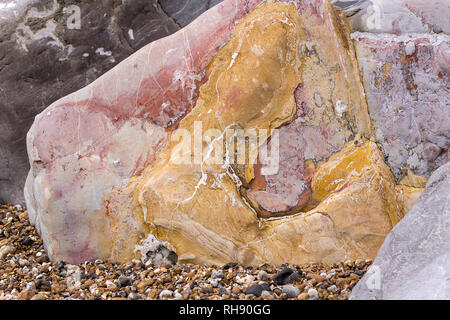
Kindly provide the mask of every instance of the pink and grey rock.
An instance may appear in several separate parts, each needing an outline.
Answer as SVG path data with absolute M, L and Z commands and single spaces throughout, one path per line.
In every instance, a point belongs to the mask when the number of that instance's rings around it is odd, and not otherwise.
M 51 258 L 77 262 L 98 258 L 107 258 L 104 254 L 112 244 L 108 242 L 108 231 L 110 220 L 106 214 L 108 200 L 113 189 L 125 184 L 151 162 L 157 153 L 165 145 L 168 130 L 194 106 L 198 85 L 205 78 L 204 70 L 216 52 L 230 37 L 235 23 L 257 4 L 253 2 L 229 0 L 209 10 L 186 28 L 171 36 L 149 44 L 90 85 L 54 103 L 36 117 L 35 121 L 27 136 L 27 143 L 31 169 L 25 187 L 25 196 L 31 222 L 36 226 L 42 237 Z
M 432 172 L 450 160 L 449 154 L 450 140 L 450 80 L 449 76 L 450 56 L 450 36 L 443 34 L 438 35 L 432 34 L 397 35 L 385 34 L 353 33 L 361 72 L 363 76 L 367 99 L 371 116 L 376 128 L 376 137 L 386 156 L 388 163 L 399 179 L 407 166 L 417 174 L 429 177 Z

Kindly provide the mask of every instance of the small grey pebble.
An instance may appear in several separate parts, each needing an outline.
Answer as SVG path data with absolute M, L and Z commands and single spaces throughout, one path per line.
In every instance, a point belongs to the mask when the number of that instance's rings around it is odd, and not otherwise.
M 335 293 L 339 290 L 338 289 L 336 285 L 333 285 L 327 288 L 327 290 L 331 293 Z
M 267 281 L 269 277 L 266 271 L 262 270 L 258 273 L 257 278 L 261 281 Z
M 216 270 L 218 271 L 214 271 L 212 274 L 212 277 L 215 279 L 222 279 L 224 277 L 223 272 L 223 270 Z
M 282 287 L 282 292 L 286 294 L 290 298 L 295 298 L 300 294 L 300 290 L 297 288 L 291 285 L 286 285 Z

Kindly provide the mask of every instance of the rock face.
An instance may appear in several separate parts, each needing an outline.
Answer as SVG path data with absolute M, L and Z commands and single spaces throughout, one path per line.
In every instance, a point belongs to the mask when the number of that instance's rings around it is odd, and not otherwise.
M 23 186 L 30 167 L 27 159 L 25 138 L 35 116 L 56 100 L 87 85 L 148 43 L 171 34 L 180 28 L 161 8 L 156 0 L 92 1 L 21 0 L 0 3 L 0 109 L 1 113 L 0 122 L 0 202 L 23 203 Z M 171 12 L 176 11 L 176 19 L 182 18 L 184 25 L 208 8 L 202 7 L 193 11 L 193 7 L 185 7 L 180 11 L 182 3 L 170 1 Z M 76 24 L 76 7 L 80 9 L 80 26 Z M 162 4 L 170 2 L 164 0 Z
M 380 250 L 369 272 L 360 281 L 353 291 L 351 299 L 381 299 L 404 300 L 441 299 L 446 300 L 450 299 L 450 208 L 449 204 L 450 196 L 450 164 L 446 164 L 435 172 L 430 179 L 424 192 L 410 212 L 390 233 Z
M 364 0 L 355 2 L 350 0 L 337 0 L 336 5 L 349 11 L 350 20 L 355 30 L 374 33 L 389 33 L 393 34 L 414 33 L 450 33 L 450 22 L 448 18 L 450 15 L 450 3 L 446 0 Z
M 109 207 L 108 203 L 114 188 L 119 188 L 140 172 L 154 160 L 155 156 L 168 140 L 168 134 L 179 119 L 193 107 L 198 90 L 197 86 L 205 76 L 204 70 L 218 49 L 229 40 L 235 22 L 247 13 L 243 7 L 235 7 L 234 2 L 227 5 L 212 9 L 207 16 L 200 17 L 188 28 L 178 32 L 173 36 L 151 43 L 96 81 L 81 90 L 58 101 L 37 116 L 27 138 L 28 151 L 31 159 L 31 170 L 28 177 L 25 192 L 30 219 L 40 232 L 51 256 L 70 261 L 84 261 L 97 256 L 107 258 L 111 249 Z M 136 220 L 131 219 L 125 223 L 131 231 Z M 122 236 L 133 238 L 134 232 L 128 232 Z
M 159 0 L 161 7 L 168 16 L 172 17 L 179 26 L 184 27 L 190 23 L 201 14 L 207 10 L 223 1 L 221 0 Z
M 344 13 L 337 11 L 326 1 L 243 1 L 225 0 L 174 35 L 149 44 L 90 85 L 54 103 L 37 117 L 27 137 L 28 150 L 32 166 L 25 190 L 30 219 L 39 229 L 51 259 L 75 263 L 97 258 L 124 261 L 137 257 L 155 256 L 154 248 L 166 247 L 168 253 L 175 252 L 181 262 L 222 264 L 231 261 L 251 265 L 263 262 L 280 263 L 335 262 L 344 260 L 373 258 L 390 230 L 409 210 L 423 190 L 425 178 L 413 167 L 408 177 L 398 182 L 376 142 L 384 114 L 373 118 L 377 101 L 366 98 L 364 87 L 371 72 L 361 67 L 355 57 L 362 55 L 365 42 L 354 44 Z M 421 104 L 416 104 L 416 112 L 422 112 Z M 410 141 L 402 137 L 397 144 Z
M 450 80 L 449 76 L 450 56 L 450 36 L 425 34 L 419 35 L 405 35 L 399 36 L 382 34 L 353 33 L 361 72 L 363 76 L 370 113 L 376 130 L 376 137 L 384 152 L 387 157 L 387 161 L 398 179 L 402 179 L 409 168 L 416 174 L 423 175 L 429 177 L 432 172 L 450 160 Z

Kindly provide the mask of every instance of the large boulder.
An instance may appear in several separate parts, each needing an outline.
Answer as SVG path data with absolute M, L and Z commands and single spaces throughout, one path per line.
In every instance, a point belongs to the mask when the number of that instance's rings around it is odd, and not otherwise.
M 90 85 L 54 103 L 36 118 L 27 138 L 31 167 L 25 191 L 30 218 L 41 234 L 50 257 L 75 263 L 98 258 L 126 261 L 138 256 L 150 255 L 156 241 L 176 253 L 181 262 L 224 263 L 232 260 L 247 264 L 321 261 L 331 263 L 348 259 L 373 258 L 388 233 L 410 208 L 422 190 L 418 185 L 398 185 L 374 139 L 375 126 L 370 117 L 349 26 L 343 13 L 337 11 L 326 1 L 245 1 L 225 0 L 174 35 L 149 44 Z M 244 155 L 241 160 L 239 151 L 243 145 Z
M 449 204 L 450 198 L 450 162 L 436 171 L 429 180 L 425 191 L 412 209 L 406 216 L 391 232 L 386 239 L 370 269 L 353 290 L 351 299 L 372 300 L 377 299 L 396 300 L 439 299 L 450 300 L 450 208 Z
M 26 177 L 30 167 L 27 158 L 25 138 L 35 116 L 55 101 L 89 84 L 129 56 L 150 42 L 169 35 L 180 29 L 179 25 L 160 7 L 157 0 L 93 1 L 19 0 L 0 3 L 0 184 L 0 202 L 23 203 L 23 189 Z M 185 7 L 185 3 L 171 1 L 169 13 L 176 12 L 174 18 L 183 20 L 184 25 L 206 10 L 208 6 L 197 8 Z M 167 5 L 170 1 L 162 1 L 163 6 Z M 80 9 L 79 26 L 77 8 Z
M 56 102 L 36 117 L 35 121 L 28 134 L 27 142 L 31 165 L 25 189 L 25 196 L 31 222 L 36 225 L 51 256 L 69 261 L 82 261 L 96 257 L 109 258 L 113 243 L 108 235 L 114 233 L 110 230 L 109 205 L 111 194 L 153 162 L 158 152 L 165 147 L 170 132 L 183 116 L 193 108 L 198 92 L 198 87 L 205 77 L 205 69 L 220 47 L 229 40 L 236 20 L 241 19 L 248 11 L 230 1 L 225 5 L 216 7 L 184 29 L 171 36 L 149 44 L 92 84 Z M 131 231 L 137 221 L 122 221 Z M 130 239 L 136 233 L 129 231 Z

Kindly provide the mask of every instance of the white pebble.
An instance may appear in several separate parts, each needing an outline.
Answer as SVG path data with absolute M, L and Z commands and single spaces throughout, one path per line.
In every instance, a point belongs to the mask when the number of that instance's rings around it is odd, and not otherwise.
M 318 293 L 316 289 L 309 289 L 308 291 L 309 299 L 312 300 L 318 300 L 319 298 Z
M 172 297 L 173 293 L 171 290 L 164 290 L 160 293 L 159 298 L 162 299 L 160 298 L 165 298 Z

